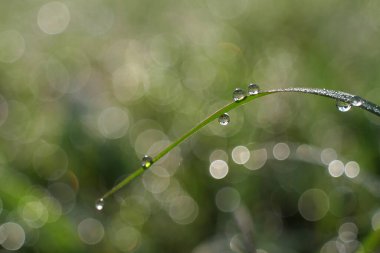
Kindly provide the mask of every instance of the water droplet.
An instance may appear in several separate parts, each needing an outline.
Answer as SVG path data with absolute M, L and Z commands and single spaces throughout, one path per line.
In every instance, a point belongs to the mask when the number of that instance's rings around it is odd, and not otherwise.
M 105 199 L 101 198 L 99 199 L 95 202 L 95 206 L 98 211 L 99 209 L 99 211 L 103 209 L 104 205 L 104 200 Z
M 351 109 L 351 105 L 348 103 L 338 100 L 337 99 L 336 105 L 339 111 L 344 112 L 346 112 L 350 110 Z
M 142 160 L 141 164 L 144 169 L 148 169 L 153 163 L 153 159 L 150 156 L 146 155 L 142 158 Z
M 251 83 L 251 84 L 248 85 L 248 94 L 251 95 L 255 95 L 259 93 L 260 89 L 260 87 L 256 84 Z
M 218 119 L 218 122 L 221 124 L 219 125 L 223 125 L 224 126 L 229 124 L 230 120 L 230 116 L 226 113 L 225 113 L 221 115 L 220 115 Z
M 246 95 L 244 90 L 240 88 L 236 88 L 233 93 L 233 98 L 235 102 L 241 101 L 245 99 Z
M 363 102 L 362 98 L 358 96 L 355 96 L 351 98 L 350 103 L 352 106 L 356 106 L 357 107 L 362 105 L 363 103 Z

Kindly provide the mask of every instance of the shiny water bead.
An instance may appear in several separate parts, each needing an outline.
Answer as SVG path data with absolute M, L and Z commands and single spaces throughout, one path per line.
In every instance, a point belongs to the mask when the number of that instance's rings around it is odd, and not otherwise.
M 363 103 L 363 102 L 362 98 L 358 96 L 355 96 L 351 98 L 350 103 L 352 106 L 358 107 L 362 105 Z
M 219 125 L 223 125 L 224 126 L 229 124 L 230 120 L 230 116 L 226 113 L 225 113 L 221 115 L 220 115 L 218 119 L 218 122 L 221 124 Z
M 347 112 L 348 111 L 351 109 L 351 105 L 348 103 L 338 100 L 337 99 L 336 106 L 337 107 L 339 111 L 343 112 Z
M 141 166 L 145 169 L 147 169 L 152 165 L 153 161 L 153 160 L 150 156 L 146 155 L 142 158 Z
M 260 89 L 260 87 L 256 84 L 252 83 L 248 85 L 248 94 L 251 95 L 255 95 L 259 93 Z
M 240 88 L 236 88 L 233 92 L 233 98 L 235 102 L 241 101 L 245 99 L 246 95 L 244 90 Z
M 95 203 L 95 205 L 96 209 L 100 211 L 101 210 L 104 208 L 104 200 L 105 199 L 102 198 L 98 199 Z

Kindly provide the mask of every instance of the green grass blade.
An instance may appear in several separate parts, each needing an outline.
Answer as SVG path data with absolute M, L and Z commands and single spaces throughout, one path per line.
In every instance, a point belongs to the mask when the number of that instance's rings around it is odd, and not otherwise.
M 258 94 L 254 95 L 247 96 L 244 100 L 230 103 L 215 112 L 209 116 L 197 125 L 191 129 L 163 150 L 156 156 L 153 159 L 153 164 L 159 160 L 169 152 L 209 123 L 215 120 L 221 115 L 245 104 L 260 97 L 266 96 L 272 94 L 279 93 L 292 92 L 316 95 L 328 97 L 337 100 L 347 103 L 352 103 L 353 98 L 360 99 L 361 104 L 357 107 L 364 109 L 380 117 L 380 106 L 360 97 L 347 93 L 340 91 L 331 90 L 314 88 L 286 88 L 282 89 L 276 89 L 261 91 Z M 129 183 L 134 179 L 143 173 L 146 169 L 141 167 L 128 176 L 122 181 L 115 186 L 103 195 L 101 198 L 104 199 L 108 197 L 125 186 Z

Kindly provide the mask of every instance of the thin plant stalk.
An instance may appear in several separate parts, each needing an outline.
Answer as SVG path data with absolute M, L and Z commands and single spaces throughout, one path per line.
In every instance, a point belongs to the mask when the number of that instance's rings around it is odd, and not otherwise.
M 171 144 L 161 151 L 158 155 L 153 158 L 152 164 L 156 162 L 177 146 L 183 142 L 202 128 L 218 118 L 219 116 L 258 98 L 277 93 L 282 93 L 291 92 L 324 96 L 345 103 L 350 107 L 353 106 L 361 108 L 380 117 L 380 106 L 358 96 L 350 94 L 345 92 L 325 89 L 313 88 L 282 88 L 280 89 L 262 90 L 257 94 L 247 96 L 243 100 L 231 102 L 218 110 L 209 116 L 187 132 Z M 128 184 L 137 177 L 144 173 L 144 171 L 149 168 L 140 167 L 135 171 L 103 195 L 100 199 L 104 200 Z

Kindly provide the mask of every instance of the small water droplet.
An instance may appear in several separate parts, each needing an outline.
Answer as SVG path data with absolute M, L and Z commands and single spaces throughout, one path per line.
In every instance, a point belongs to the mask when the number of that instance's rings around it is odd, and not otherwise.
M 95 203 L 95 205 L 96 209 L 100 211 L 101 210 L 104 208 L 104 200 L 105 199 L 102 198 L 98 199 Z
M 336 105 L 339 111 L 344 112 L 346 112 L 350 110 L 351 109 L 351 105 L 348 103 L 338 100 L 337 99 Z
M 230 116 L 226 113 L 225 113 L 221 115 L 220 115 L 218 119 L 218 122 L 221 124 L 219 125 L 223 125 L 224 126 L 229 124 L 230 120 Z
M 246 95 L 244 90 L 240 88 L 236 88 L 233 93 L 233 98 L 235 102 L 241 101 L 245 99 Z
M 248 85 L 248 94 L 251 95 L 255 95 L 259 93 L 260 89 L 260 87 L 256 84 L 252 83 Z
M 146 155 L 142 158 L 141 166 L 145 169 L 147 169 L 153 164 L 153 160 L 150 156 Z
M 363 103 L 363 102 L 362 98 L 358 96 L 355 96 L 351 98 L 350 103 L 353 107 L 354 106 L 358 107 L 362 105 Z

